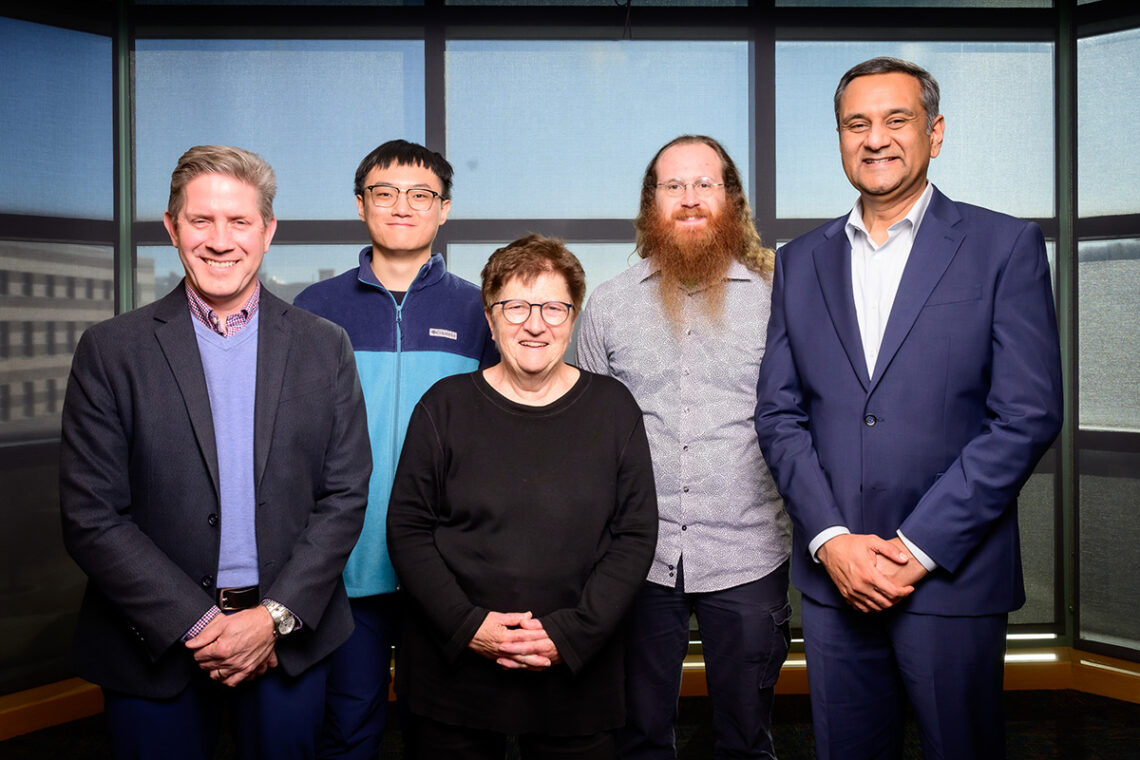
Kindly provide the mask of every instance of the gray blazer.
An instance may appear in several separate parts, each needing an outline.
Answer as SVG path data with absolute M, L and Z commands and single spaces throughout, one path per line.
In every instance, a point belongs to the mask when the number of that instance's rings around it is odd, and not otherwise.
M 79 615 L 74 654 L 78 675 L 103 686 L 147 698 L 165 698 L 181 692 L 198 668 L 180 639 L 213 603 L 220 537 L 218 466 L 213 423 L 202 363 L 182 283 L 162 300 L 88 328 L 75 351 L 62 417 L 60 496 L 65 546 L 90 579 Z M 280 601 L 300 617 L 304 628 L 277 643 L 280 668 L 294 676 L 329 654 L 350 635 L 353 624 L 340 574 L 363 524 L 371 462 L 364 403 L 349 339 L 341 328 L 278 299 L 263 288 L 260 299 L 254 442 L 257 538 L 261 596 Z

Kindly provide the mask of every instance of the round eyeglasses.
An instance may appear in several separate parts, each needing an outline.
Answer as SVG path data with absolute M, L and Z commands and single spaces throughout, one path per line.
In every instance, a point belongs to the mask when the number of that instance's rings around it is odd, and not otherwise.
M 426 188 L 409 188 L 404 190 L 388 184 L 373 184 L 364 188 L 374 206 L 381 208 L 389 208 L 396 205 L 401 194 L 405 195 L 409 206 L 413 209 L 419 211 L 426 211 L 431 207 L 437 197 L 442 198 L 441 194 Z
M 558 326 L 566 322 L 574 306 L 568 303 L 556 301 L 550 301 L 542 303 L 532 303 L 519 299 L 512 299 L 493 303 L 490 307 L 500 306 L 504 317 L 508 323 L 517 325 L 522 324 L 528 320 L 534 307 L 539 307 L 542 319 L 549 326 L 553 327 Z
M 711 178 L 703 177 L 687 183 L 676 180 L 670 180 L 665 182 L 657 183 L 656 187 L 660 189 L 669 197 L 681 197 L 685 192 L 686 188 L 691 186 L 698 197 L 705 197 L 711 195 L 716 189 L 725 187 L 724 182 L 714 182 Z

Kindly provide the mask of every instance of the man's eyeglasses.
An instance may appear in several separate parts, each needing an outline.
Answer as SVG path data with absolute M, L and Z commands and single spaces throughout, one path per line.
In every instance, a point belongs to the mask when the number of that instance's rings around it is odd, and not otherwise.
M 413 209 L 419 211 L 429 210 L 437 197 L 442 197 L 441 194 L 426 188 L 409 188 L 405 190 L 386 184 L 373 184 L 364 188 L 374 206 L 381 208 L 389 208 L 396 205 L 401 193 L 405 194 L 409 206 Z
M 691 186 L 698 197 L 706 197 L 710 195 L 717 189 L 725 186 L 723 182 L 714 182 L 711 178 L 703 177 L 688 183 L 684 183 L 677 180 L 670 180 L 665 182 L 657 183 L 656 187 L 660 189 L 669 197 L 681 197 L 685 192 L 686 188 Z
M 490 307 L 500 306 L 504 317 L 508 323 L 517 325 L 522 324 L 528 320 L 534 307 L 539 307 L 542 319 L 549 326 L 554 327 L 565 323 L 574 307 L 569 303 L 554 301 L 550 301 L 543 303 L 532 303 L 519 299 L 513 299 L 493 303 Z

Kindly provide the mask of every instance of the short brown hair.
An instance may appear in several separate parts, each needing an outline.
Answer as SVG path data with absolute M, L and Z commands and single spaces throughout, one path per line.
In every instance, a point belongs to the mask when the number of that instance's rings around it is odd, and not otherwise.
M 276 192 L 275 174 L 271 166 L 258 155 L 240 148 L 218 145 L 193 146 L 182 155 L 171 177 L 170 192 L 167 211 L 176 221 L 184 203 L 186 186 L 194 179 L 202 175 L 217 174 L 227 176 L 251 186 L 257 191 L 259 198 L 259 214 L 266 225 L 274 218 L 273 203 Z
M 489 312 L 493 303 L 503 288 L 511 279 L 518 277 L 525 283 L 532 283 L 540 274 L 551 273 L 561 275 L 566 282 L 575 312 L 580 313 L 585 294 L 586 283 L 584 270 L 577 257 L 568 250 L 562 240 L 531 233 L 512 242 L 494 252 L 482 270 L 482 297 L 485 310 Z
M 661 147 L 648 164 L 643 179 L 639 213 L 635 221 L 637 254 L 642 258 L 649 258 L 653 252 L 645 248 L 644 235 L 656 211 L 657 162 L 665 151 L 675 146 L 689 144 L 703 144 L 712 149 L 721 160 L 723 178 L 727 200 L 743 233 L 744 247 L 735 257 L 744 265 L 770 279 L 774 268 L 775 254 L 773 250 L 764 246 L 756 227 L 752 212 L 746 198 L 738 169 L 721 144 L 713 138 L 703 135 L 681 135 Z

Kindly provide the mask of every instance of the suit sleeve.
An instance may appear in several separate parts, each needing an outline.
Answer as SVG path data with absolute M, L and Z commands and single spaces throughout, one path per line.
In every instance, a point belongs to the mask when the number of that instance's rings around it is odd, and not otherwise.
M 593 569 L 585 584 L 578 605 L 572 609 L 560 609 L 542 617 L 541 621 L 569 669 L 577 674 L 612 637 L 646 576 L 655 552 L 658 522 L 656 491 L 648 442 L 640 409 L 636 409 L 636 423 L 622 453 L 618 471 L 616 504 L 610 527 L 611 544 Z
M 596 291 L 582 313 L 576 339 L 575 347 L 576 365 L 582 369 L 599 374 L 610 375 L 610 371 L 605 338 L 603 319 L 598 313 L 603 310 L 604 306 Z
M 785 503 L 786 510 L 804 536 L 815 537 L 827 528 L 846 525 L 820 463 L 809 428 L 809 416 L 804 404 L 804 393 L 788 335 L 787 285 L 785 265 L 788 249 L 782 249 L 776 258 L 771 309 L 765 348 L 758 379 L 755 424 L 761 450 Z
M 390 557 L 403 587 L 423 610 L 441 636 L 443 653 L 450 661 L 460 656 L 473 637 L 489 611 L 472 603 L 436 547 L 434 538 L 442 498 L 443 454 L 439 433 L 431 417 L 420 402 L 413 410 L 394 478 L 387 516 L 387 538 Z
M 129 390 L 114 382 L 105 360 L 114 353 L 100 344 L 95 330 L 87 330 L 81 338 L 75 351 L 62 414 L 60 474 L 60 498 L 63 538 L 68 551 L 93 584 L 125 618 L 154 661 L 180 638 L 213 605 L 213 599 L 146 535 L 134 519 L 129 466 L 132 450 Z
M 349 337 L 342 329 L 336 328 L 340 338 L 335 381 L 332 387 L 333 422 L 325 448 L 320 479 L 315 488 L 316 498 L 307 524 L 295 543 L 291 554 L 270 588 L 262 590 L 262 595 L 279 602 L 297 615 L 306 627 L 317 627 L 340 578 L 347 560 L 363 526 L 372 464 L 364 401 Z
M 994 298 L 992 333 L 993 358 L 986 401 L 987 418 L 981 432 L 968 442 L 957 459 L 926 493 L 898 529 L 942 567 L 953 573 L 986 536 L 992 523 L 1015 501 L 1019 491 L 1061 428 L 1063 409 L 1059 342 L 1046 251 L 1041 230 L 1035 225 L 1025 223 L 999 273 Z

